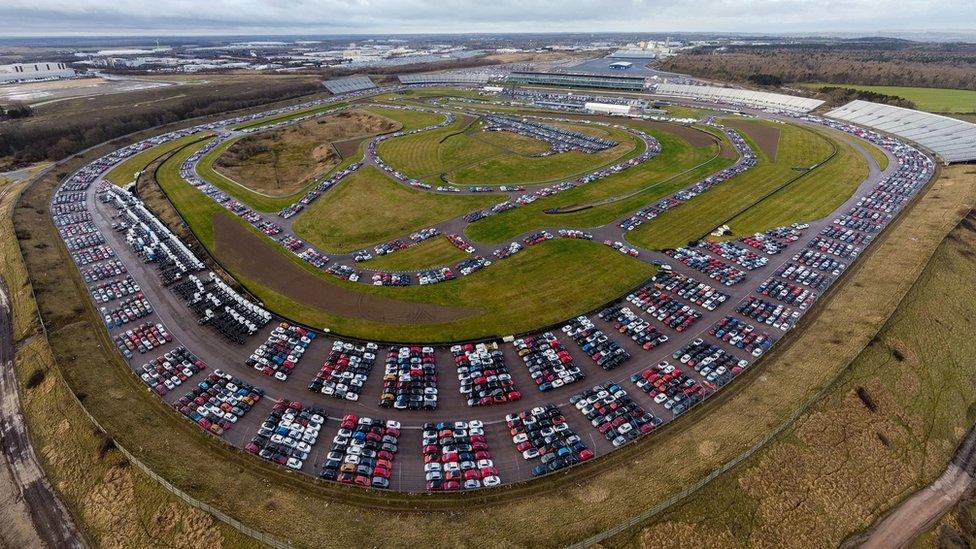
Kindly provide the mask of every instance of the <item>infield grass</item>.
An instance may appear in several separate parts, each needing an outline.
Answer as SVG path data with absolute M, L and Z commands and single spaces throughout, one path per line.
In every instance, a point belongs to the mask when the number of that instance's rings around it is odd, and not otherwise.
M 413 271 L 442 266 L 448 266 L 471 255 L 457 248 L 444 236 L 438 236 L 390 254 L 379 256 L 361 264 L 365 268 L 386 271 Z
M 636 245 L 654 249 L 676 248 L 706 236 L 714 229 L 755 208 L 738 225 L 745 234 L 778 226 L 822 217 L 849 196 L 867 173 L 867 164 L 860 155 L 840 152 L 828 162 L 821 165 L 835 150 L 841 151 L 851 147 L 817 131 L 789 124 L 777 124 L 780 131 L 776 162 L 770 161 L 745 130 L 741 132 L 758 156 L 757 165 L 744 173 L 716 186 L 627 233 L 627 239 Z M 794 192 L 810 200 L 791 200 Z M 756 124 L 775 124 L 767 121 L 755 121 Z
M 412 232 L 501 201 L 502 197 L 490 195 L 441 195 L 408 187 L 392 180 L 376 167 L 365 166 L 332 188 L 295 218 L 293 229 L 298 236 L 324 251 L 336 253 L 349 252 L 404 236 Z

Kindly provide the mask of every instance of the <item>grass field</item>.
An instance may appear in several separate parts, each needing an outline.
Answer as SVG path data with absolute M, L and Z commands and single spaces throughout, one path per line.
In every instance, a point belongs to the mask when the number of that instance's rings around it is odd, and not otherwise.
M 662 152 L 658 156 L 638 166 L 600 180 L 473 223 L 466 228 L 466 235 L 479 242 L 500 243 L 526 231 L 563 226 L 586 228 L 602 225 L 640 208 L 734 162 L 730 159 L 718 158 L 719 146 L 693 147 L 675 135 L 659 129 L 643 128 L 661 142 Z M 578 211 L 556 215 L 544 213 L 546 209 L 581 207 Z
M 499 196 L 485 195 L 440 195 L 407 187 L 392 180 L 376 167 L 366 166 L 346 178 L 300 214 L 292 225 L 296 234 L 322 250 L 335 253 L 353 251 L 390 240 L 474 210 L 489 206 L 502 200 Z
M 346 546 L 377 535 L 376 524 L 385 524 L 385 532 L 397 532 L 397 542 L 409 545 L 472 545 L 490 538 L 500 544 L 517 546 L 564 545 L 611 526 L 687 487 L 759 438 L 784 418 L 863 348 L 898 302 L 932 247 L 956 221 L 952 213 L 963 202 L 964 186 L 958 182 L 953 186 L 938 186 L 881 244 L 876 254 L 865 255 L 866 267 L 850 272 L 851 279 L 793 344 L 766 357 L 759 376 L 739 380 L 726 398 L 720 397 L 656 434 L 584 466 L 576 477 L 559 474 L 528 486 L 457 496 L 411 498 L 392 493 L 375 494 L 301 479 L 260 460 L 229 451 L 198 428 L 181 419 L 148 392 L 99 336 L 101 323 L 76 286 L 64 283 L 71 268 L 66 257 L 54 248 L 34 249 L 35 244 L 55 238 L 46 213 L 27 206 L 18 209 L 18 226 L 36 227 L 43 233 L 23 241 L 46 323 L 57 307 L 68 311 L 60 323 L 50 322 L 53 349 L 73 391 L 83 395 L 85 406 L 105 425 L 108 432 L 174 484 L 248 524 L 290 540 L 296 546 L 318 545 L 324 538 Z M 51 185 L 33 188 L 27 204 L 45 204 Z M 44 409 L 63 410 L 63 403 L 56 400 Z M 69 428 L 71 433 L 84 431 L 83 426 Z M 56 460 L 51 467 L 70 465 Z M 486 513 L 485 503 L 495 502 Z
M 634 546 L 692 543 L 713 546 L 719 544 L 816 547 L 835 546 L 872 523 L 877 516 L 942 473 L 958 441 L 976 419 L 976 387 L 970 381 L 976 373 L 972 359 L 976 346 L 970 335 L 976 297 L 968 284 L 976 274 L 976 216 L 970 213 L 939 246 L 929 264 L 880 332 L 866 346 L 831 389 L 787 431 L 766 448 L 630 538 Z M 972 523 L 965 519 L 948 526 L 972 541 Z
M 862 85 L 845 84 L 804 83 L 803 86 L 811 88 L 820 88 L 826 86 L 834 86 L 878 93 L 900 97 L 913 102 L 919 110 L 941 113 L 971 113 L 976 112 L 976 91 L 972 90 L 937 88 Z
M 347 104 L 346 102 L 334 102 L 284 113 L 269 116 L 252 120 L 231 126 L 232 129 L 239 130 L 253 128 L 291 120 L 304 116 L 317 114 L 329 110 L 341 107 Z
M 482 132 L 477 135 L 476 139 L 483 141 L 497 148 L 507 150 L 513 153 L 521 155 L 531 155 L 543 153 L 551 149 L 551 146 L 546 142 L 525 136 L 513 132 L 503 131 L 494 131 L 492 132 Z
M 117 185 L 127 185 L 133 181 L 137 173 L 143 170 L 155 160 L 196 140 L 214 135 L 210 132 L 200 132 L 156 146 L 136 154 L 115 167 L 106 174 L 105 178 Z
M 532 139 L 510 140 L 512 146 L 505 146 L 493 132 L 480 132 L 480 122 L 472 123 L 471 118 L 459 117 L 448 126 L 419 134 L 391 139 L 380 144 L 377 152 L 385 160 L 408 176 L 434 183 L 440 181 L 441 176 L 453 183 L 461 185 L 484 184 L 489 185 L 538 183 L 555 180 L 586 172 L 642 151 L 643 146 L 627 133 L 619 130 L 610 130 L 609 136 L 620 144 L 600 153 L 588 154 L 574 151 L 543 157 L 529 156 L 538 153 L 543 142 Z
M 391 271 L 411 271 L 449 265 L 471 255 L 455 247 L 446 237 L 436 237 L 394 253 L 376 257 L 362 264 L 364 268 Z
M 223 176 L 213 168 L 214 161 L 233 145 L 234 141 L 228 141 L 220 145 L 202 158 L 198 164 L 198 172 L 205 179 L 225 192 L 244 203 L 259 211 L 266 212 L 276 212 L 300 199 L 308 190 L 311 183 L 302 188 L 298 191 L 286 196 L 270 197 L 254 192 Z M 406 110 L 373 107 L 365 109 L 370 113 L 382 116 L 401 124 L 406 130 L 427 125 L 432 120 L 442 119 L 440 116 Z M 332 172 L 340 170 L 362 158 L 362 152 L 347 158 L 334 167 Z
M 327 326 L 338 333 L 366 339 L 392 340 L 398 338 L 419 341 L 440 341 L 514 333 L 562 320 L 580 312 L 594 308 L 634 287 L 653 273 L 652 267 L 596 243 L 560 240 L 532 248 L 485 270 L 449 283 L 399 288 L 378 287 L 342 281 L 311 266 L 291 254 L 281 253 L 310 274 L 332 284 L 366 294 L 407 301 L 476 308 L 480 314 L 449 323 L 429 324 L 396 324 L 373 322 L 336 316 L 299 302 L 237 272 L 233 273 L 247 289 L 271 308 L 312 326 Z M 179 164 L 200 145 L 192 145 L 164 162 L 158 172 L 158 181 L 170 199 L 179 209 L 196 235 L 219 259 L 222 255 L 214 243 L 213 215 L 227 215 L 270 244 L 269 239 L 213 202 L 201 199 L 199 191 L 180 179 L 178 173 Z M 586 284 L 581 284 L 575 269 L 579 265 L 601 265 L 601 271 L 588 273 Z M 375 180 L 383 187 L 394 184 L 383 178 Z M 350 196 L 350 204 L 361 199 L 363 192 Z M 315 230 L 322 231 L 323 238 L 329 239 L 319 221 Z M 411 253 L 407 250 L 388 256 L 392 262 L 398 254 Z M 336 203 L 321 199 L 316 204 Z M 432 194 L 418 193 L 424 200 Z M 370 214 L 361 219 L 377 219 Z M 397 190 L 415 191 L 396 186 Z M 430 219 L 421 216 L 417 221 Z
M 858 154 L 844 152 L 850 146 L 818 132 L 792 125 L 780 125 L 780 139 L 776 161 L 772 163 L 752 140 L 747 131 L 742 132 L 760 159 L 755 167 L 664 213 L 627 234 L 628 240 L 636 245 L 656 249 L 675 248 L 705 236 L 715 228 L 731 221 L 739 215 L 746 216 L 738 222 L 742 235 L 788 223 L 814 219 L 826 214 L 850 195 L 867 172 L 866 162 Z M 835 146 L 839 153 L 825 164 L 809 172 L 795 171 L 795 167 L 807 168 L 825 160 L 832 154 Z M 789 199 L 794 192 L 810 199 L 806 201 Z

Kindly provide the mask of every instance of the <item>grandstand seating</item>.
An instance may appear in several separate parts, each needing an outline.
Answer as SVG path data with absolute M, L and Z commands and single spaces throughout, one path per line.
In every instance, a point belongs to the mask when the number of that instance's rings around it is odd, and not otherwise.
M 976 124 L 940 115 L 899 107 L 860 100 L 856 100 L 826 113 L 828 117 L 864 126 L 913 141 L 931 150 L 946 162 L 955 162 L 976 160 Z
M 682 84 L 663 83 L 657 86 L 656 93 L 660 95 L 674 96 L 704 101 L 712 101 L 759 108 L 769 108 L 800 112 L 808 112 L 825 103 L 820 100 L 774 93 L 740 89 L 709 86 Z
M 492 74 L 483 73 L 454 72 L 456 73 L 435 73 L 413 74 L 402 74 L 398 75 L 399 81 L 403 84 L 434 84 L 441 83 L 464 84 L 471 84 L 484 85 L 492 78 Z
M 324 81 L 324 85 L 332 94 L 340 94 L 369 89 L 376 88 L 375 84 L 367 76 L 353 76 Z

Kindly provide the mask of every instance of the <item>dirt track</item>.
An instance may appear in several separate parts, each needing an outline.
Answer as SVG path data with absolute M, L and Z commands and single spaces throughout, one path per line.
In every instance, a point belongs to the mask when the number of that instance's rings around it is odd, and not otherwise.
M 457 320 L 480 313 L 477 309 L 395 300 L 346 289 L 336 284 L 330 284 L 310 274 L 293 263 L 287 257 L 233 220 L 224 212 L 218 212 L 213 219 L 216 254 L 220 262 L 233 271 L 262 284 L 299 302 L 339 316 L 386 323 L 433 324 Z
M 6 490 L 15 490 L 13 494 L 7 493 L 2 500 L 4 511 L 0 525 L 0 542 L 9 547 L 28 547 L 42 544 L 48 547 L 85 547 L 84 541 L 77 531 L 71 517 L 50 486 L 36 457 L 28 434 L 26 422 L 20 408 L 17 382 L 13 368 L 14 346 L 10 311 L 4 290 L 0 286 L 0 425 L 2 429 L 2 448 L 5 469 L 0 485 Z M 23 513 L 16 513 L 18 507 L 22 507 L 29 517 L 29 524 L 23 524 Z
M 777 156 L 780 133 L 779 128 L 747 120 L 733 119 L 724 120 L 724 124 L 745 133 L 755 141 L 770 161 L 775 162 Z

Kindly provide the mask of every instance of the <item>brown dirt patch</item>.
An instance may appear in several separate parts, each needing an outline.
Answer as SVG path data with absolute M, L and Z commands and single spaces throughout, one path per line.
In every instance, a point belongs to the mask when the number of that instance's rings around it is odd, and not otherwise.
M 702 130 L 689 126 L 656 121 L 647 121 L 636 125 L 639 126 L 645 126 L 675 135 L 684 140 L 694 147 L 706 147 L 715 143 L 717 138 Z
M 214 214 L 213 223 L 216 253 L 223 265 L 245 277 L 303 304 L 320 309 L 330 314 L 354 319 L 397 324 L 434 324 L 458 320 L 479 313 L 477 309 L 411 302 L 376 296 L 348 289 L 321 279 L 299 267 L 256 235 L 222 212 Z
M 399 126 L 398 122 L 361 110 L 350 110 L 327 116 L 308 120 L 272 131 L 262 132 L 242 138 L 234 143 L 214 161 L 213 168 L 223 175 L 253 190 L 273 196 L 283 196 L 296 192 L 305 186 L 315 177 L 333 168 L 345 156 L 334 143 L 356 141 L 343 146 L 352 147 L 353 155 L 361 140 L 367 137 L 396 130 Z
M 722 122 L 728 126 L 746 133 L 761 149 L 771 162 L 775 162 L 777 153 L 780 134 L 779 128 L 766 124 L 759 123 L 754 121 L 741 119 L 727 119 Z
M 370 138 L 370 136 L 359 137 L 341 141 L 337 141 L 333 143 L 336 152 L 344 159 L 354 156 L 358 156 L 359 148 L 362 143 Z

